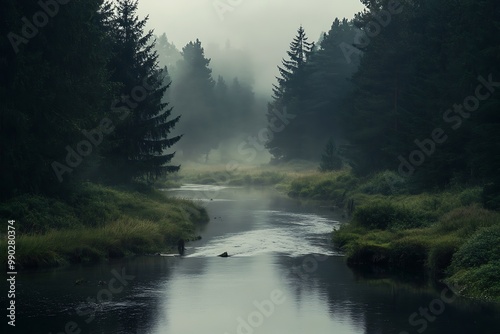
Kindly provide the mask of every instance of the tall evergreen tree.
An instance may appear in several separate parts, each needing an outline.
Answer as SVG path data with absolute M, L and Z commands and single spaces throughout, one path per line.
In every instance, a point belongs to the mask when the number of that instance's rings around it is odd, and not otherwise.
M 183 120 L 180 122 L 178 130 L 185 135 L 179 146 L 183 151 L 183 157 L 193 160 L 199 159 L 203 156 L 206 157 L 210 150 L 217 145 L 210 139 L 217 136 L 216 131 L 210 124 L 214 124 L 216 110 L 215 87 L 215 82 L 212 76 L 212 71 L 210 67 L 210 59 L 206 58 L 204 52 L 201 41 L 197 40 L 194 42 L 190 42 L 183 48 L 181 53 L 183 58 L 178 62 L 176 80 L 173 89 L 173 100 L 177 109 L 183 116 Z
M 344 141 L 346 135 L 341 122 L 341 111 L 345 102 L 345 97 L 354 89 L 351 79 L 359 65 L 359 54 L 353 53 L 348 55 L 344 54 L 345 47 L 354 40 L 355 36 L 358 31 L 351 21 L 335 19 L 328 33 L 324 34 L 317 50 L 313 55 L 307 65 L 307 70 L 309 74 L 307 83 L 311 91 L 310 103 L 308 107 L 308 116 L 303 131 L 307 133 L 310 139 L 309 149 L 314 156 L 319 156 L 324 142 L 333 137 L 339 142 Z
M 300 26 L 295 37 L 290 44 L 290 50 L 287 51 L 288 59 L 282 59 L 282 66 L 277 66 L 281 77 L 277 77 L 278 84 L 273 86 L 273 101 L 269 104 L 267 116 L 270 127 L 275 127 L 277 114 L 287 113 L 293 115 L 298 118 L 285 125 L 286 127 L 280 131 L 274 131 L 273 135 L 266 144 L 275 161 L 282 161 L 294 158 L 307 158 L 307 149 L 304 144 L 308 137 L 300 130 L 300 122 L 305 118 L 303 114 L 306 109 L 308 95 L 310 92 L 306 84 L 307 80 L 306 64 L 313 52 L 314 44 L 309 42 L 304 30 L 302 26 Z
M 338 153 L 338 149 L 335 141 L 331 138 L 327 143 L 324 150 L 324 153 L 321 158 L 320 171 L 325 172 L 331 171 L 338 170 L 342 168 L 342 161 Z
M 70 167 L 65 160 L 69 150 L 77 150 L 76 144 L 85 138 L 81 131 L 96 127 L 109 105 L 112 88 L 107 67 L 110 51 L 107 31 L 101 0 L 73 1 L 59 7 L 57 16 L 51 17 L 43 28 L 37 28 L 36 34 L 27 39 L 22 36 L 23 16 L 32 17 L 40 8 L 38 2 L 23 2 L 8 0 L 0 4 L 0 32 L 3 37 L 0 41 L 0 94 L 1 100 L 0 125 L 0 182 L 2 189 L 0 197 L 27 192 L 58 194 L 72 184 L 71 180 L 85 172 L 94 155 L 78 160 Z
M 108 172 L 108 177 L 114 181 L 127 181 L 136 177 L 144 177 L 149 181 L 170 172 L 177 171 L 180 167 L 168 165 L 175 153 L 165 153 L 166 150 L 179 141 L 182 136 L 168 137 L 181 116 L 171 119 L 172 108 L 168 107 L 168 103 L 162 101 L 168 86 L 164 86 L 164 78 L 166 74 L 158 65 L 158 56 L 155 50 L 155 42 L 150 42 L 153 32 L 143 33 L 148 18 L 140 20 L 136 14 L 139 1 L 133 0 L 119 0 L 116 5 L 113 19 L 114 27 L 114 55 L 112 63 L 113 79 L 123 84 L 121 91 L 123 99 L 120 106 L 124 111 L 121 116 L 122 120 L 117 125 L 111 137 L 103 166 Z
M 306 62 L 310 57 L 314 48 L 314 43 L 308 42 L 308 38 L 302 26 L 300 26 L 295 37 L 290 44 L 290 49 L 287 53 L 289 59 L 282 59 L 282 66 L 277 66 L 281 77 L 277 77 L 278 85 L 273 85 L 274 99 L 277 100 L 282 99 L 287 100 L 292 96 L 296 96 L 301 93 L 305 79 L 304 76 Z

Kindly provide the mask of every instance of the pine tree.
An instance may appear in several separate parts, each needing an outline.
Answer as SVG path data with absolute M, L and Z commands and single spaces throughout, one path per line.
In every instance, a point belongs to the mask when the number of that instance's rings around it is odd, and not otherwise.
M 320 171 L 324 172 L 338 170 L 342 168 L 342 161 L 339 155 L 337 147 L 333 139 L 330 138 L 324 149 L 324 153 L 321 158 Z
M 158 54 L 158 58 L 159 66 L 163 68 L 163 67 L 167 67 L 170 75 L 175 76 L 175 67 L 178 61 L 182 59 L 180 51 L 176 48 L 174 44 L 169 41 L 165 33 L 156 38 L 155 49 Z
M 179 147 L 183 150 L 183 157 L 193 160 L 201 159 L 201 156 L 206 157 L 210 150 L 218 145 L 217 136 L 217 132 L 214 121 L 216 113 L 215 82 L 212 77 L 212 71 L 210 67 L 210 59 L 206 58 L 204 52 L 201 41 L 197 40 L 194 42 L 189 42 L 182 50 L 182 60 L 178 62 L 176 80 L 173 92 L 173 100 L 178 111 L 183 115 L 183 119 L 179 124 L 179 130 L 185 135 Z
M 170 119 L 172 109 L 163 99 L 165 93 L 169 86 L 164 84 L 164 78 L 167 74 L 159 68 L 157 55 L 154 42 L 150 42 L 153 31 L 143 32 L 148 18 L 140 20 L 136 14 L 139 1 L 133 0 L 119 0 L 116 6 L 113 20 L 114 26 L 114 58 L 112 63 L 114 72 L 113 79 L 123 84 L 121 91 L 124 98 L 120 106 L 124 111 L 121 116 L 122 121 L 117 125 L 112 137 L 104 165 L 111 180 L 121 182 L 130 180 L 137 177 L 143 177 L 149 181 L 153 180 L 167 173 L 177 171 L 180 167 L 168 165 L 175 154 L 164 151 L 180 140 L 181 136 L 168 137 L 181 116 Z
M 275 100 L 282 99 L 286 99 L 299 93 L 301 86 L 304 81 L 303 74 L 306 62 L 310 57 L 314 48 L 314 43 L 308 42 L 308 39 L 302 26 L 300 26 L 295 37 L 290 44 L 290 49 L 287 53 L 289 59 L 282 59 L 282 66 L 277 66 L 281 77 L 277 77 L 278 85 L 273 85 L 274 98 Z
M 297 119 L 289 123 L 280 131 L 274 131 L 272 138 L 266 144 L 267 148 L 273 156 L 273 160 L 277 162 L 295 158 L 309 158 L 307 147 L 307 134 L 301 131 L 301 123 L 305 118 L 307 102 L 310 91 L 307 85 L 307 78 L 306 65 L 313 52 L 314 44 L 309 42 L 302 25 L 298 30 L 296 36 L 292 41 L 290 45 L 290 49 L 287 53 L 289 59 L 282 59 L 282 66 L 277 66 L 281 77 L 277 77 L 278 84 L 273 86 L 273 100 L 268 106 L 267 118 L 269 123 L 270 128 L 275 127 L 276 118 L 276 114 L 285 112 L 294 115 Z
M 54 194 L 65 191 L 87 172 L 89 163 L 97 156 L 95 152 L 81 159 L 71 167 L 64 161 L 68 153 L 67 148 L 77 150 L 76 144 L 85 139 L 81 131 L 95 127 L 104 116 L 104 110 L 109 107 L 113 85 L 109 81 L 108 61 L 110 53 L 100 0 L 75 1 L 59 7 L 59 14 L 53 18 L 29 40 L 22 37 L 23 22 L 18 18 L 25 16 L 30 18 L 41 8 L 37 2 L 23 2 L 8 0 L 0 3 L 0 31 L 3 37 L 0 42 L 0 97 L 1 101 L 0 124 L 0 183 L 2 187 L 0 197 L 27 192 Z M 13 43 L 6 37 L 13 33 L 23 40 L 15 39 Z M 54 166 L 58 167 L 59 174 L 55 174 Z

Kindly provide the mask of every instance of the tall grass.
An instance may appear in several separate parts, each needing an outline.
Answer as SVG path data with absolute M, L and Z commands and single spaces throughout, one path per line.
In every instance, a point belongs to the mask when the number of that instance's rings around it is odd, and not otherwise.
M 93 184 L 85 184 L 83 188 L 66 199 L 52 199 L 39 196 L 24 196 L 13 199 L 0 205 L 0 216 L 4 219 L 16 219 L 16 263 L 24 267 L 35 267 L 57 265 L 68 263 L 96 261 L 105 258 L 121 257 L 130 254 L 152 253 L 167 250 L 181 238 L 188 239 L 192 237 L 197 225 L 208 221 L 208 215 L 203 208 L 190 201 L 166 197 L 163 193 L 149 189 L 115 189 Z M 1 249 L 6 249 L 6 239 L 4 236 L 0 242 Z M 6 256 L 5 252 L 0 255 L 0 262 L 6 263 Z

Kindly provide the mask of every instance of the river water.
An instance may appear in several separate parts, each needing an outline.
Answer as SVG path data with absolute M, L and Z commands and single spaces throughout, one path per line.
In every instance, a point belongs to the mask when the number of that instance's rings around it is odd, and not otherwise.
M 332 249 L 329 233 L 343 221 L 339 214 L 325 209 L 305 205 L 269 190 L 192 185 L 169 191 L 170 195 L 194 199 L 207 207 L 211 221 L 200 230 L 201 240 L 188 243 L 185 257 L 163 256 L 144 256 L 113 261 L 106 263 L 20 273 L 17 284 L 17 318 L 15 330 L 9 329 L 8 333 L 126 333 L 177 334 L 289 334 L 321 333 L 355 334 L 464 333 L 500 334 L 500 309 L 496 306 L 455 297 L 445 286 L 427 284 L 412 278 L 394 280 L 381 273 L 357 273 L 347 267 L 343 257 Z M 224 251 L 232 255 L 227 258 L 216 257 Z M 75 280 L 86 280 L 81 284 L 75 285 Z

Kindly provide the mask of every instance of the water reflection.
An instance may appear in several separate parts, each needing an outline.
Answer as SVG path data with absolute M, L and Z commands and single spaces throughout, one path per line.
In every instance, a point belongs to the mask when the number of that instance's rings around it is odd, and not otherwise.
M 331 247 L 329 235 L 334 226 L 338 226 L 338 216 L 331 212 L 304 205 L 279 194 L 258 189 L 228 188 L 206 188 L 192 185 L 172 192 L 175 196 L 200 198 L 200 191 L 210 190 L 217 193 L 217 200 L 204 202 L 212 219 L 201 232 L 204 239 L 187 244 L 186 257 L 140 257 L 90 266 L 79 266 L 19 275 L 19 319 L 16 333 L 60 333 L 69 321 L 74 321 L 84 333 L 218 334 L 249 333 L 273 334 L 334 333 L 346 334 L 403 333 L 473 333 L 500 334 L 500 312 L 497 307 L 461 299 L 445 304 L 440 315 L 427 318 L 421 315 L 422 309 L 436 309 L 444 287 L 390 279 L 386 273 L 364 273 L 352 271 Z M 118 293 L 113 293 L 111 299 L 91 304 L 104 287 L 96 285 L 99 280 L 109 281 L 114 277 L 113 270 L 119 272 L 123 269 L 134 278 Z M 79 312 L 81 304 L 94 307 L 92 314 Z M 234 256 L 227 258 L 216 257 L 225 250 Z M 74 282 L 84 277 L 89 283 L 74 286 Z
M 283 272 L 289 273 L 286 282 L 295 293 L 295 303 L 302 304 L 312 296 L 320 296 L 327 300 L 329 314 L 337 322 L 351 322 L 357 329 L 351 332 L 347 331 L 341 333 L 398 333 L 454 333 L 500 333 L 499 309 L 495 306 L 463 299 L 456 297 L 444 286 L 430 286 L 398 281 L 388 277 L 375 279 L 361 276 L 347 268 L 342 258 L 331 257 L 319 263 L 315 270 L 304 270 L 303 266 L 308 257 L 297 258 L 279 257 L 277 262 Z

